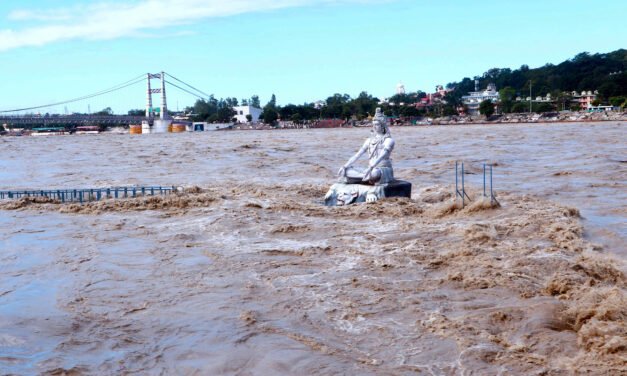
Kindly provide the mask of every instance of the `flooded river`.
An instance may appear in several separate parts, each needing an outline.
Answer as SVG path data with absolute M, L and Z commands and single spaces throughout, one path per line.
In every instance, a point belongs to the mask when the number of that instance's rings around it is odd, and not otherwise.
M 0 201 L 0 374 L 172 374 L 251 375 L 417 374 L 421 375 L 627 373 L 627 278 L 627 123 L 444 126 L 393 128 L 395 176 L 413 183 L 412 200 L 394 199 L 348 207 L 324 207 L 321 202 L 339 167 L 355 152 L 369 134 L 368 128 L 267 131 L 237 131 L 129 136 L 110 134 L 37 138 L 0 138 L 0 190 L 109 187 L 131 185 L 174 185 L 188 188 L 179 196 L 108 201 L 82 205 L 20 201 Z M 472 204 L 463 209 L 454 204 L 455 161 L 464 161 Z M 483 162 L 494 164 L 494 187 L 501 206 L 495 209 L 481 200 Z

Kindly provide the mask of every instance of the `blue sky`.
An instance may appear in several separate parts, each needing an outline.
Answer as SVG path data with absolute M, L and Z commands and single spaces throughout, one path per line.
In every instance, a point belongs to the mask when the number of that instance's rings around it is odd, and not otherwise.
M 397 82 L 402 81 L 408 91 L 432 91 L 434 86 L 478 75 L 493 67 L 517 68 L 524 64 L 534 67 L 563 61 L 582 51 L 605 52 L 627 47 L 626 1 L 608 0 L 600 4 L 576 0 L 511 1 L 477 0 L 472 1 L 366 0 L 239 0 L 224 1 L 204 0 L 109 0 L 105 1 L 39 0 L 0 3 L 0 110 L 34 106 L 78 97 L 116 85 L 148 72 L 165 71 L 216 97 L 248 98 L 256 93 L 264 104 L 274 92 L 279 104 L 312 102 L 336 93 L 347 93 L 354 97 L 364 90 L 378 97 L 393 95 Z M 117 113 L 145 106 L 145 85 L 138 84 L 111 94 L 75 103 L 39 110 L 54 113 L 95 110 L 110 106 Z M 174 109 L 193 104 L 196 98 L 171 86 L 168 90 L 169 108 Z

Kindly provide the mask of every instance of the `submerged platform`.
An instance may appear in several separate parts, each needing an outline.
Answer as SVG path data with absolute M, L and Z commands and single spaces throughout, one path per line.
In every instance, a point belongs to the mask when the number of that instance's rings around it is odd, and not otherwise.
M 385 185 L 375 185 L 359 184 L 339 183 L 333 184 L 325 196 L 325 206 L 342 206 L 360 202 L 373 202 L 383 198 L 394 197 L 411 197 L 411 183 L 403 180 L 395 180 Z

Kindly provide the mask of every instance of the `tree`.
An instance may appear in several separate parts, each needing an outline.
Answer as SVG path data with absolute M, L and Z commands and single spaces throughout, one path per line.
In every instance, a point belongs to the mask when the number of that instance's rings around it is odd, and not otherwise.
M 237 114 L 233 108 L 233 107 L 238 101 L 234 98 L 228 98 L 226 99 L 220 99 L 217 104 L 217 117 L 218 121 L 226 123 L 232 121 L 233 116 Z
M 552 98 L 555 100 L 557 107 L 558 110 L 566 110 L 566 109 L 569 105 L 572 99 L 572 97 L 570 93 L 557 90 L 555 90 L 552 94 Z
M 298 113 L 294 113 L 290 118 L 290 120 L 296 124 L 300 124 L 302 120 L 302 118 L 300 114 Z
M 276 97 L 273 93 L 270 100 L 264 107 L 263 110 L 263 122 L 267 124 L 273 124 L 278 120 L 279 116 L 279 114 L 276 107 Z
M 457 95 L 458 90 L 454 90 L 445 94 L 443 98 L 444 101 L 449 105 L 453 107 L 456 107 L 462 105 L 463 103 L 461 99 L 461 95 Z
M 257 95 L 253 95 L 250 100 L 250 104 L 252 107 L 261 108 L 261 106 L 259 98 Z
M 480 114 L 485 115 L 487 119 L 488 118 L 494 114 L 494 104 L 489 100 L 485 100 L 480 103 L 479 109 L 480 113 Z
M 443 115 L 446 116 L 451 116 L 456 115 L 458 114 L 454 106 L 450 105 L 445 105 L 443 109 Z
M 610 97 L 617 96 L 624 94 L 624 87 L 621 91 L 621 89 L 617 83 L 610 81 L 607 82 L 605 82 L 598 87 L 599 95 L 603 101 L 608 101 Z
M 571 59 L 556 65 L 552 64 L 546 64 L 541 67 L 531 69 L 528 65 L 523 65 L 518 69 L 510 70 L 506 68 L 494 68 L 475 78 L 479 80 L 480 86 L 484 87 L 487 82 L 494 82 L 501 92 L 502 88 L 511 87 L 520 95 L 525 97 L 529 95 L 529 81 L 533 84 L 533 96 L 544 95 L 557 91 L 564 92 L 598 90 L 600 99 L 605 103 L 610 97 L 627 96 L 627 70 L 625 64 L 627 60 L 627 49 L 620 49 L 609 53 L 599 54 L 581 53 Z M 455 88 L 452 95 L 459 98 L 474 89 L 474 81 L 470 78 L 466 77 L 459 82 L 454 82 L 447 84 L 447 88 Z M 565 101 L 557 101 L 558 108 L 566 108 L 570 105 Z M 506 112 L 508 105 L 501 99 L 501 106 Z
M 129 116 L 144 116 L 146 111 L 144 110 L 146 109 L 131 109 L 133 110 L 129 110 L 128 113 Z
M 414 106 L 402 106 L 399 111 L 402 116 L 407 117 L 415 117 L 420 115 L 420 113 L 418 109 Z
M 579 103 L 571 103 L 569 107 L 571 111 L 580 111 L 581 109 L 581 107 Z
M 5 132 L 5 129 L 3 125 L 1 123 L 0 125 L 0 132 Z
M 248 114 L 245 116 L 248 122 L 252 122 L 253 118 L 251 114 Z
M 554 111 L 554 108 L 552 104 L 550 103 L 545 102 L 541 102 L 541 103 L 534 104 L 534 112 L 539 113 L 549 112 Z
M 499 90 L 499 96 L 501 103 L 502 112 L 507 113 L 511 112 L 514 100 L 516 96 L 516 91 L 512 87 L 508 86 Z
M 276 109 L 276 98 L 275 94 L 272 94 L 270 101 L 266 104 L 266 107 L 271 106 L 271 107 Z
M 266 124 L 274 124 L 278 119 L 278 115 L 277 111 L 272 108 L 266 108 L 263 113 L 263 122 Z
M 94 115 L 103 116 L 113 115 L 113 111 L 110 107 L 106 107 L 106 108 L 102 110 L 95 113 L 94 114 Z
M 609 98 L 609 102 L 612 106 L 617 107 L 621 107 L 621 105 L 627 101 L 627 97 L 623 96 L 616 96 L 618 97 L 613 97 Z

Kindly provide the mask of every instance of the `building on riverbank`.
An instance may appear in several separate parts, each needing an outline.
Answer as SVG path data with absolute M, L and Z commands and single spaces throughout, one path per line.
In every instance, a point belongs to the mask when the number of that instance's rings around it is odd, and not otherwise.
M 253 123 L 257 123 L 259 120 L 259 118 L 263 111 L 262 109 L 248 105 L 244 106 L 236 106 L 232 108 L 236 113 L 234 117 L 238 123 L 245 123 L 249 122 L 247 115 L 250 115 L 252 120 L 250 121 Z
M 479 115 L 479 107 L 481 103 L 485 100 L 489 100 L 497 106 L 499 101 L 499 93 L 496 89 L 496 85 L 494 83 L 490 83 L 485 90 L 481 91 L 478 90 L 478 82 L 476 79 L 475 84 L 475 91 L 471 92 L 466 96 L 462 96 L 462 100 L 463 104 L 467 107 L 468 111 L 468 115 Z
M 598 92 L 596 89 L 594 92 L 590 91 L 581 91 L 581 94 L 574 90 L 571 94 L 572 96 L 572 100 L 571 102 L 579 104 L 581 110 L 586 110 L 595 106 L 591 103 L 597 99 Z

